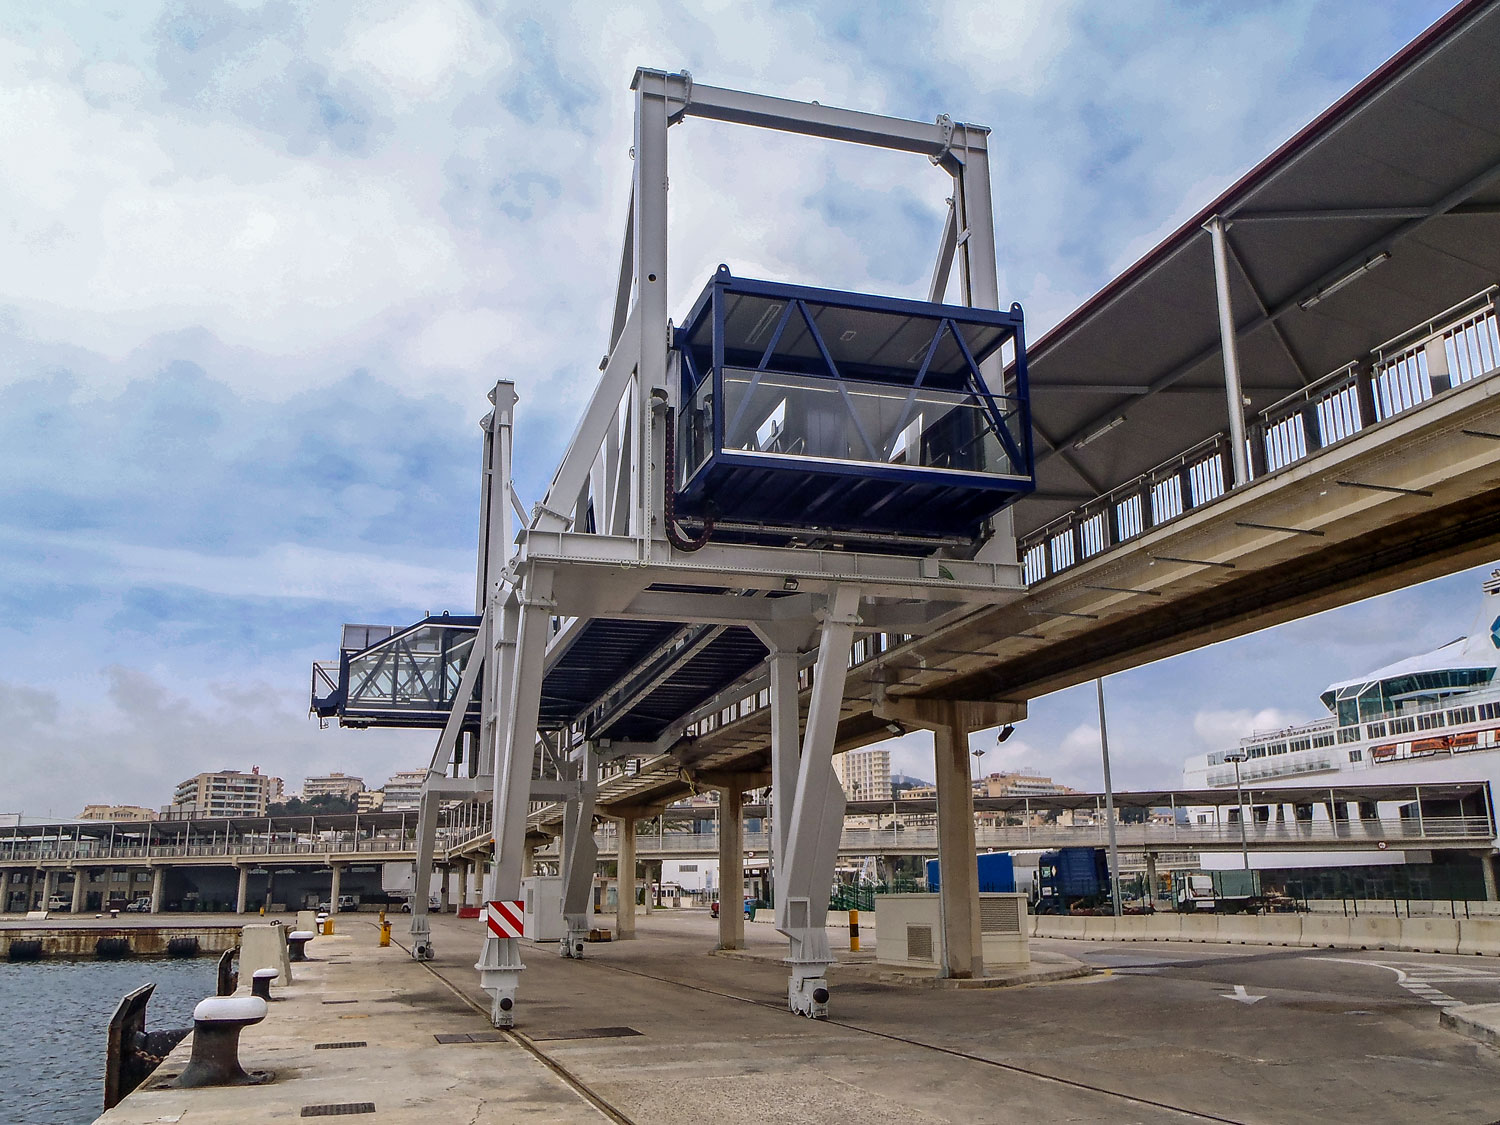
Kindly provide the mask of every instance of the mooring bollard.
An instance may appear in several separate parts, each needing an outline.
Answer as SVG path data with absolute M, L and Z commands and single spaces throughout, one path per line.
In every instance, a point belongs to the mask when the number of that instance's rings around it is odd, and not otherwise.
M 308 960 L 305 950 L 306 944 L 316 936 L 312 931 L 301 930 L 292 932 L 287 935 L 287 943 L 291 962 L 304 962 Z
M 266 1001 L 271 1001 L 270 988 L 271 982 L 280 976 L 279 970 L 272 968 L 262 968 L 254 971 L 252 978 L 252 995 Z
M 258 996 L 204 999 L 195 1007 L 191 1057 L 188 1065 L 172 1085 L 182 1088 L 258 1084 L 270 1080 L 269 1072 L 246 1072 L 240 1065 L 237 1054 L 240 1034 L 244 1028 L 263 1021 L 268 1010 L 266 1001 Z
M 328 932 L 327 928 L 328 914 L 324 913 L 319 913 L 316 917 L 315 931 L 322 936 Z

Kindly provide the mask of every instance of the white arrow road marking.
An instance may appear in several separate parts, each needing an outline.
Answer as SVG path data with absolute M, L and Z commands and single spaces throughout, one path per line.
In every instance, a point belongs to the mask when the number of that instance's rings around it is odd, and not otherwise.
M 1265 998 L 1265 995 L 1249 995 L 1244 985 L 1235 985 L 1232 993 L 1219 994 L 1224 998 L 1231 999 L 1249 1005 Z

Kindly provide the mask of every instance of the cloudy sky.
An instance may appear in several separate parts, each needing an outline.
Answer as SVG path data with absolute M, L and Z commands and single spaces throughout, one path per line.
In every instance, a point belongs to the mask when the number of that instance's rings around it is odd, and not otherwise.
M 342 621 L 405 622 L 425 611 L 471 607 L 482 394 L 500 376 L 519 384 L 519 491 L 537 499 L 595 378 L 605 335 L 629 178 L 630 78 L 636 65 L 691 70 L 698 80 L 923 119 L 942 113 L 991 125 L 1002 294 L 1025 305 L 1033 339 L 1440 15 L 1441 0 L 1288 0 L 1272 3 L 766 3 L 493 5 L 459 0 L 368 3 L 104 0 L 0 9 L 0 531 L 0 810 L 72 816 L 86 801 L 167 802 L 173 782 L 202 769 L 259 766 L 289 779 L 339 768 L 377 783 L 430 754 L 425 733 L 320 731 L 306 715 L 309 662 L 334 655 Z M 683 311 L 718 261 L 743 273 L 899 295 L 922 294 L 948 181 L 925 162 L 696 122 L 672 131 L 672 308 Z M 1173 783 L 1183 757 L 1270 722 L 1313 716 L 1324 681 L 1450 638 L 1467 624 L 1473 577 L 1459 577 L 1113 678 L 1111 735 L 1120 785 Z M 1030 765 L 1079 786 L 1099 783 L 1092 692 L 1086 687 L 1037 701 L 1025 728 L 984 766 Z M 898 752 L 897 765 L 926 775 L 931 753 L 915 741 Z

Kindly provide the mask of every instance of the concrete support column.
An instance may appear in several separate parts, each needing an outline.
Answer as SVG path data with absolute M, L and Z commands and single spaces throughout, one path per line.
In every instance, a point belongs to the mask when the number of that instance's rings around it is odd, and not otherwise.
M 458 902 L 460 907 L 468 906 L 470 902 L 470 875 L 473 865 L 468 859 L 461 859 L 458 864 Z
M 105 868 L 101 874 L 100 910 L 108 911 L 111 895 L 111 889 L 113 884 L 114 868 Z
M 43 886 L 41 900 L 41 909 L 48 909 L 52 898 L 56 893 L 58 870 L 53 868 L 46 868 L 43 873 Z
M 967 732 L 957 707 L 949 706 L 946 721 L 935 727 L 934 740 L 940 868 L 941 872 L 940 905 L 943 928 L 945 956 L 940 975 L 950 978 L 978 978 L 984 975 L 978 903 L 977 854 Z
M 275 872 L 268 864 L 267 869 L 265 896 L 263 902 L 264 911 L 270 913 L 274 899 L 275 888 L 274 883 Z
M 1500 900 L 1500 890 L 1497 890 L 1497 882 L 1495 868 L 1495 856 L 1491 853 L 1487 852 L 1480 855 L 1484 884 L 1485 900 L 1489 902 Z
M 72 904 L 71 911 L 75 916 L 83 911 L 85 899 L 84 894 L 87 882 L 87 869 L 75 868 L 72 895 Z
M 248 883 L 250 868 L 245 865 L 238 865 L 238 879 L 236 897 L 236 913 L 241 914 L 246 912 L 248 904 Z
M 634 939 L 636 932 L 636 905 L 635 901 L 636 867 L 636 822 L 634 818 L 623 818 L 618 821 L 619 829 L 619 840 L 617 852 L 617 909 L 615 937 L 619 940 Z
M 744 867 L 744 843 L 743 788 L 736 784 L 720 790 L 719 829 L 719 869 L 720 873 L 719 912 L 719 949 L 743 949 L 745 945 L 743 899 Z
M 152 887 L 150 901 L 150 909 L 153 914 L 161 912 L 162 907 L 166 867 L 158 865 L 152 869 Z
M 331 875 L 329 905 L 329 914 L 337 914 L 339 910 L 339 899 L 341 891 L 341 881 L 342 865 L 334 862 L 331 866 Z
M 1148 902 L 1154 906 L 1157 895 L 1157 884 L 1156 853 L 1146 851 L 1145 856 L 1146 880 L 1146 891 Z
M 451 905 L 451 886 L 452 870 L 450 866 L 445 865 L 440 869 L 439 884 L 439 913 L 450 913 Z

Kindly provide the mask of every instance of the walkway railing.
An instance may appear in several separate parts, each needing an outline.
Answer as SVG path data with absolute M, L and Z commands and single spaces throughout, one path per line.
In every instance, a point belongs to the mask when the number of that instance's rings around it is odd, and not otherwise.
M 1376 848 L 1382 843 L 1423 847 L 1469 845 L 1477 847 L 1492 843 L 1495 833 L 1487 816 L 1300 821 L 1247 823 L 1245 835 L 1250 846 L 1300 848 L 1326 846 L 1334 850 Z M 1049 824 L 1020 826 L 977 826 L 975 843 L 983 850 L 1049 849 L 1066 846 L 1106 846 L 1109 832 L 1105 824 L 1076 826 Z M 1221 822 L 1217 824 L 1117 824 L 1117 840 L 1122 847 L 1235 848 L 1241 844 L 1239 823 Z M 843 832 L 839 850 L 844 855 L 937 854 L 937 830 L 934 826 L 906 826 L 871 829 L 848 828 Z M 638 834 L 635 849 L 638 857 L 688 857 L 717 855 L 719 843 L 717 832 L 693 833 Z M 769 855 L 769 834 L 747 832 L 744 836 L 746 852 Z M 595 834 L 602 854 L 615 854 L 618 839 L 613 831 Z M 555 855 L 555 847 L 538 851 L 541 856 Z
M 1500 329 L 1497 325 L 1497 287 L 1491 287 L 1260 412 L 1249 424 L 1247 441 L 1252 480 L 1296 463 L 1373 425 L 1419 406 L 1441 393 L 1500 371 Z M 1034 584 L 1224 496 L 1233 477 L 1229 438 L 1221 432 L 1023 537 L 1018 545 L 1026 583 Z

